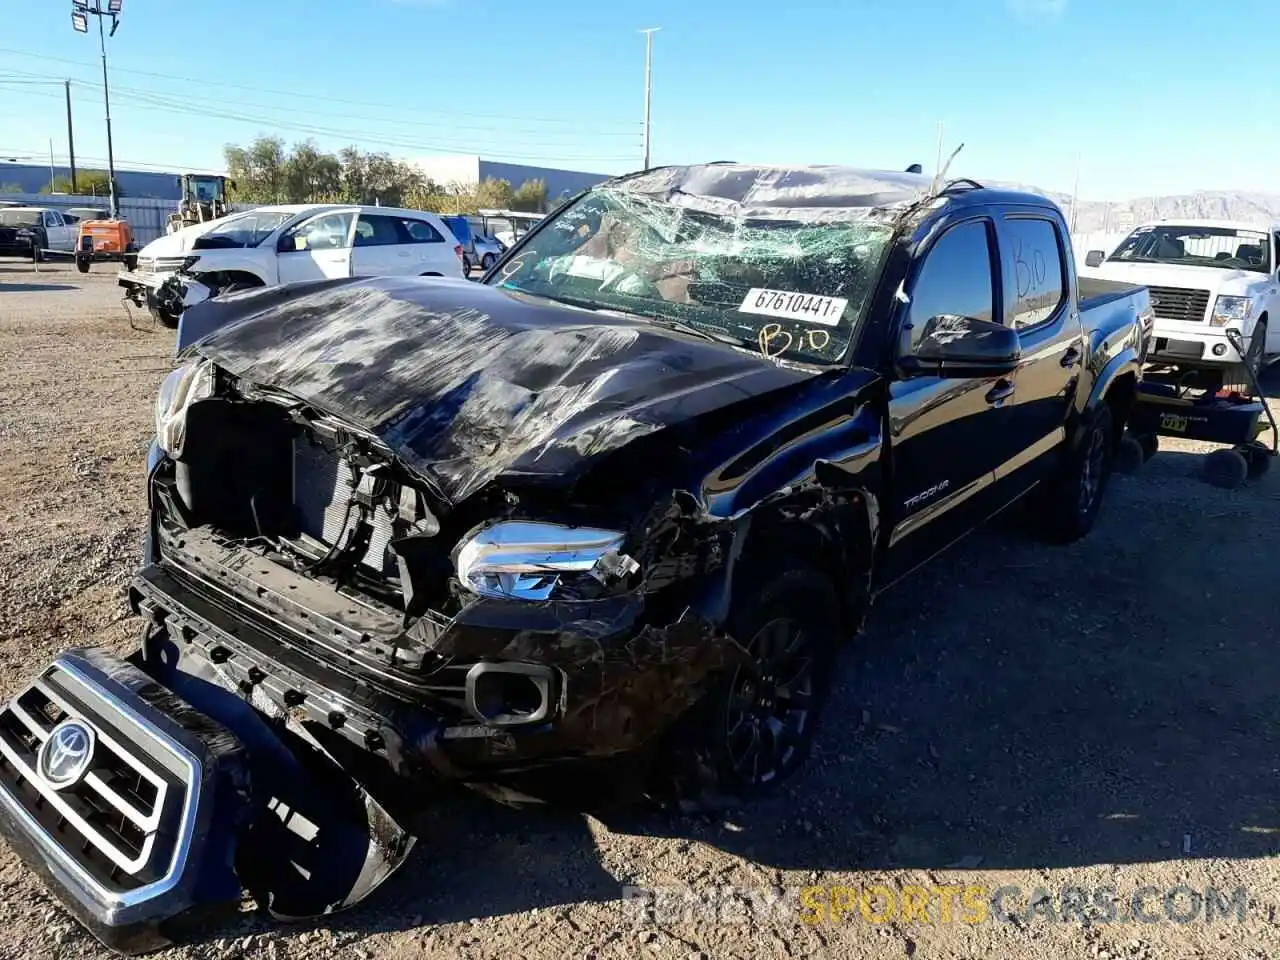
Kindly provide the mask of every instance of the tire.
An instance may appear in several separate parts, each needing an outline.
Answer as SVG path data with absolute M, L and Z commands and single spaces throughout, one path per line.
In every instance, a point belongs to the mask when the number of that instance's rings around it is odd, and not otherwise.
M 1104 400 L 1094 412 L 1077 447 L 1067 452 L 1057 476 L 1046 480 L 1036 506 L 1044 534 L 1053 542 L 1068 543 L 1084 537 L 1092 530 L 1111 474 L 1114 455 L 1113 415 L 1110 407 Z
M 1256 381 L 1261 375 L 1265 353 L 1265 343 L 1268 329 L 1266 319 L 1258 323 L 1246 349 L 1244 364 L 1235 364 L 1228 368 L 1224 377 L 1224 388 L 1251 395 L 1255 389 L 1246 370 L 1252 369 L 1254 374 L 1252 380 Z
M 462 262 L 465 276 L 469 276 L 473 267 L 473 265 L 469 257 L 465 253 L 462 258 Z
M 1148 458 L 1142 441 L 1127 433 L 1121 440 L 1116 450 L 1113 466 L 1113 470 L 1118 473 L 1128 474 L 1137 473 L 1145 463 Z
M 83 274 L 89 273 L 91 264 L 89 260 L 78 257 L 76 259 L 76 266 L 78 271 Z
M 1273 457 L 1270 448 L 1255 440 L 1234 448 L 1246 459 L 1249 480 L 1257 479 L 1266 474 L 1269 469 Z
M 822 709 L 827 699 L 841 635 L 840 606 L 830 578 L 785 555 L 771 557 L 769 574 L 744 573 L 727 625 L 729 633 L 747 650 L 751 659 L 722 673 L 704 698 L 668 735 L 666 752 L 657 765 L 659 776 L 654 793 L 685 810 L 724 809 L 772 790 L 799 770 L 809 754 Z
M 491 269 L 496 262 L 496 256 L 491 253 L 487 253 L 482 258 L 481 265 L 483 270 L 487 272 Z
M 1234 448 L 1214 451 L 1205 456 L 1202 473 L 1203 478 L 1213 486 L 1223 489 L 1235 489 L 1243 485 L 1249 476 L 1249 464 L 1244 455 Z

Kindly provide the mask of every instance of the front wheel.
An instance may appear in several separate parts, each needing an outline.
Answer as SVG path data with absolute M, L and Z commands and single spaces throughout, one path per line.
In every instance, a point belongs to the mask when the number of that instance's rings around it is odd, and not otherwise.
M 1061 543 L 1072 542 L 1088 534 L 1094 525 L 1111 472 L 1115 446 L 1112 410 L 1104 401 L 1093 413 L 1076 448 L 1066 452 L 1057 475 L 1046 480 L 1033 504 L 1044 531 L 1049 539 Z
M 1262 319 L 1256 326 L 1245 353 L 1242 363 L 1233 365 L 1229 370 L 1223 387 L 1247 394 L 1255 392 L 1253 384 L 1261 374 L 1265 353 L 1267 334 L 1267 321 Z
M 496 256 L 491 253 L 487 253 L 482 258 L 481 265 L 483 270 L 487 271 L 491 269 L 496 262 Z
M 744 660 L 722 675 L 697 707 L 678 726 L 669 741 L 670 754 L 659 764 L 670 780 L 658 789 L 686 810 L 720 807 L 763 793 L 788 779 L 802 766 L 811 749 L 819 716 L 827 698 L 840 638 L 841 617 L 835 589 L 827 576 L 791 562 L 780 562 L 771 569 L 784 571 L 750 579 L 749 587 L 740 592 L 727 624 L 731 635 L 746 649 Z

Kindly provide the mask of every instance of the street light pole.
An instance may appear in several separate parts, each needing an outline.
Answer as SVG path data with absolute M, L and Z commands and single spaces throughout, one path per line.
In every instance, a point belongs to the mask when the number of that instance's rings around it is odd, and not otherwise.
M 643 169 L 647 170 L 650 166 L 651 121 L 651 78 L 652 46 L 653 34 L 662 28 L 648 28 L 640 31 L 646 35 L 646 50 L 644 96 L 643 165 Z
M 72 0 L 72 22 L 77 32 L 87 33 L 87 16 L 93 14 L 98 20 L 103 77 L 104 99 L 107 140 L 108 168 L 111 213 L 114 218 L 119 215 L 119 210 L 114 167 L 113 145 L 105 38 L 117 32 L 123 0 L 106 0 L 105 10 L 102 0 Z M 105 32 L 103 20 L 106 16 L 111 18 L 112 26 L 109 34 Z

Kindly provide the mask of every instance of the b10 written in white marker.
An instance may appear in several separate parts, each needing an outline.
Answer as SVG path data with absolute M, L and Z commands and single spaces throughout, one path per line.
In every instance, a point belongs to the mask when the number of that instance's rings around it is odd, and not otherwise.
M 848 299 L 759 288 L 751 288 L 738 308 L 740 312 L 811 322 L 829 326 L 837 326 L 848 304 Z

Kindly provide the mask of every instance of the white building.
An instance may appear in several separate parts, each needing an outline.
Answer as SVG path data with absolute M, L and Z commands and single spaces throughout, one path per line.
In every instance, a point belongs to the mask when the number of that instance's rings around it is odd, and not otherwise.
M 528 165 L 489 160 L 477 155 L 452 155 L 420 158 L 411 161 L 436 184 L 447 185 L 455 183 L 472 186 L 490 178 L 508 181 L 515 190 L 525 181 L 540 180 L 546 182 L 548 201 L 553 204 L 568 196 L 608 179 L 611 175 Z

